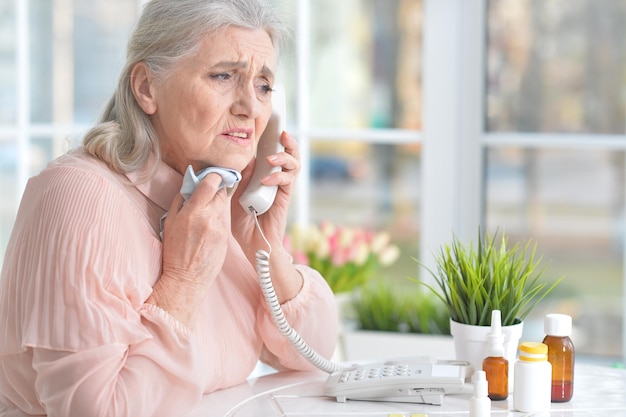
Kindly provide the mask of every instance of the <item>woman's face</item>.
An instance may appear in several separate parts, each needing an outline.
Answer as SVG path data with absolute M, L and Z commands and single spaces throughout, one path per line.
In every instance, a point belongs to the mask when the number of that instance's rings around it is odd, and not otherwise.
M 275 52 L 270 38 L 265 31 L 227 27 L 213 35 L 202 38 L 197 54 L 182 60 L 176 65 L 172 74 L 163 82 L 157 82 L 154 87 L 155 110 L 151 117 L 160 142 L 163 160 L 182 174 L 190 163 L 196 171 L 209 166 L 223 166 L 241 171 L 250 161 L 254 154 L 258 140 L 271 115 L 271 88 L 274 82 L 275 64 Z

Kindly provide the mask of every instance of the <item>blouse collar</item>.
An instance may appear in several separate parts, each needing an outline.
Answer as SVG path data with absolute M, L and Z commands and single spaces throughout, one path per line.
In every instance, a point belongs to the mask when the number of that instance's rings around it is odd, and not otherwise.
M 169 210 L 171 203 L 176 195 L 180 190 L 183 180 L 183 176 L 167 164 L 161 161 L 155 175 L 147 181 L 144 179 L 149 177 L 150 164 L 146 164 L 144 168 L 127 174 L 127 178 L 136 186 L 139 191 L 165 211 Z

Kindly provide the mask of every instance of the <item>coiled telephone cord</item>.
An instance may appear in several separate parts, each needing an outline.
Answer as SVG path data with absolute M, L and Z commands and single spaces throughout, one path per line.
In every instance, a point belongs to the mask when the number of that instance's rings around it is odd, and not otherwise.
M 262 292 L 276 326 L 282 335 L 297 349 L 300 354 L 316 367 L 328 373 L 333 373 L 342 369 L 341 366 L 321 356 L 307 344 L 297 332 L 289 324 L 284 314 L 273 286 L 270 273 L 270 262 L 271 246 L 265 237 L 258 221 L 257 212 L 253 212 L 255 219 L 256 225 L 258 229 L 269 248 L 269 251 L 259 250 L 256 253 L 256 265 L 257 273 Z

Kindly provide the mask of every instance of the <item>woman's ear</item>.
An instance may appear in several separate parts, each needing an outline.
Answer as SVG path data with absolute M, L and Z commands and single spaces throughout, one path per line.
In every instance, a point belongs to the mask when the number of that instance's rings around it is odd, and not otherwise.
M 135 64 L 131 71 L 131 75 L 130 79 L 131 87 L 135 99 L 144 112 L 149 115 L 153 115 L 156 111 L 157 107 L 152 74 L 147 66 L 144 62 L 140 62 Z

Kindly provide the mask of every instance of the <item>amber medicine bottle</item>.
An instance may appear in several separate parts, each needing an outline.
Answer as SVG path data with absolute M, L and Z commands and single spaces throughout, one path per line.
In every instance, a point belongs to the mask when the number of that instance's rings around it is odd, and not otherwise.
M 544 325 L 544 330 L 546 335 L 543 341 L 548 347 L 548 360 L 551 364 L 552 368 L 551 402 L 567 402 L 572 398 L 573 394 L 574 368 L 574 360 L 575 354 L 573 342 L 570 338 L 572 327 L 572 320 L 570 316 L 562 314 L 549 314 L 545 316 Z
M 504 336 L 501 330 L 501 312 L 498 310 L 493 310 L 491 320 L 491 329 L 488 335 L 487 357 L 483 360 L 482 367 L 485 372 L 488 385 L 488 395 L 491 401 L 505 400 L 508 396 L 508 371 L 509 365 L 508 361 L 504 356 Z
M 548 349 L 545 344 L 537 342 L 522 342 L 519 346 L 519 357 L 515 364 L 514 371 L 514 392 L 513 399 L 515 410 L 527 413 L 531 413 L 549 410 L 551 401 L 551 382 L 552 370 L 550 362 L 547 359 L 547 353 Z

